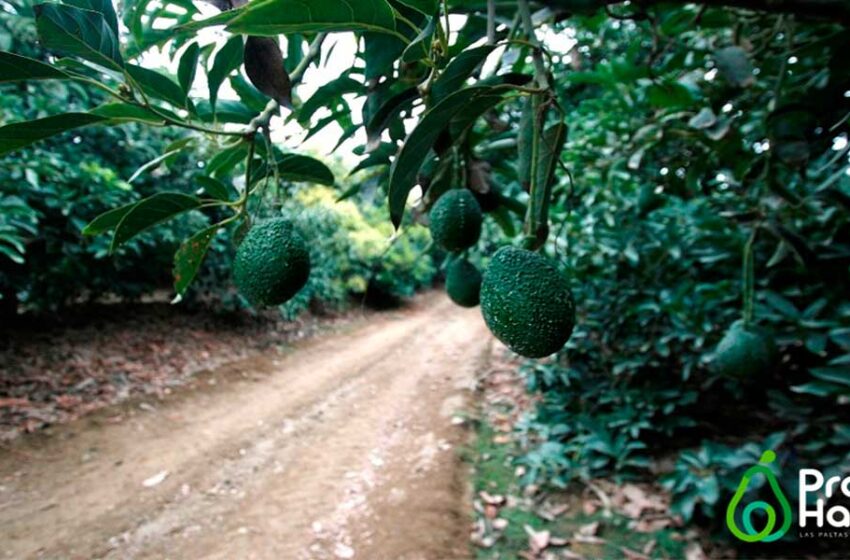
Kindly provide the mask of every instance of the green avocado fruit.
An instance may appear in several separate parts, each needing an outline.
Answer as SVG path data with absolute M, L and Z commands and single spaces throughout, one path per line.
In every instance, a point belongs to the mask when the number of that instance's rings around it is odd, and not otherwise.
M 759 376 L 767 373 L 776 360 L 777 351 L 773 339 L 767 331 L 754 325 L 747 325 L 740 319 L 732 324 L 718 345 L 714 353 L 712 362 L 713 368 L 720 375 L 737 378 L 749 378 Z
M 662 196 L 655 192 L 656 188 L 655 185 L 647 184 L 642 186 L 639 192 L 637 205 L 638 209 L 638 213 L 641 217 L 645 216 L 654 210 L 662 206 L 664 202 L 664 198 Z
M 239 291 L 252 305 L 259 307 L 280 305 L 292 298 L 306 283 L 309 277 L 311 266 L 309 252 L 305 242 L 290 222 L 282 218 L 276 218 L 256 223 L 246 234 L 237 250 L 233 268 L 234 281 Z
M 433 241 L 444 249 L 451 252 L 457 252 L 475 245 L 480 237 L 483 218 L 481 207 L 472 193 L 467 189 L 453 189 L 442 195 L 434 204 L 430 212 L 430 230 Z
M 459 306 L 471 308 L 479 304 L 482 277 L 478 269 L 466 259 L 455 259 L 448 267 L 446 277 L 446 290 L 451 300 Z
M 529 358 L 538 358 L 550 355 L 561 349 L 570 337 L 575 323 L 575 313 L 573 299 L 567 280 L 549 259 L 535 252 L 514 247 L 503 247 L 493 256 L 483 276 L 480 299 L 482 313 L 486 324 L 494 335 L 516 353 Z

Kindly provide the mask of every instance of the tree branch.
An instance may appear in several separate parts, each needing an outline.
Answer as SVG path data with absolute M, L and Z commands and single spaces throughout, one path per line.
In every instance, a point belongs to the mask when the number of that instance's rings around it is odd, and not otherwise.
M 528 41 L 532 47 L 532 57 L 535 68 L 535 78 L 538 86 L 542 89 L 549 89 L 549 84 L 545 64 L 541 53 L 540 46 L 536 36 L 534 25 L 532 19 L 528 0 L 517 0 L 518 8 L 518 12 L 527 36 Z

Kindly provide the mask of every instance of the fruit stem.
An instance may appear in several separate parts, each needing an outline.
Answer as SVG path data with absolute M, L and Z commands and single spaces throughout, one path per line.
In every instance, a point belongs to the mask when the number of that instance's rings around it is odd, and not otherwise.
M 754 268 L 753 245 L 760 225 L 756 224 L 753 228 L 752 232 L 747 242 L 744 247 L 742 269 L 743 315 L 743 319 L 745 326 L 749 326 L 753 321 L 754 309 L 754 293 L 755 289 L 754 284 Z

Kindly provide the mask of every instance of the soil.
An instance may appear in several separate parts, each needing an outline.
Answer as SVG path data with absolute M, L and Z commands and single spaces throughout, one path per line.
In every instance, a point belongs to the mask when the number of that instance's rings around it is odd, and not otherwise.
M 407 309 L 372 315 L 350 323 L 335 332 L 276 348 L 212 369 L 166 395 L 136 397 L 89 414 L 74 422 L 18 438 L 0 450 L 0 553 L 11 558 L 219 558 L 418 560 L 461 560 L 469 558 L 470 505 L 466 471 L 456 451 L 467 439 L 463 412 L 477 373 L 485 369 L 491 341 L 478 311 L 457 308 L 443 296 L 431 295 Z

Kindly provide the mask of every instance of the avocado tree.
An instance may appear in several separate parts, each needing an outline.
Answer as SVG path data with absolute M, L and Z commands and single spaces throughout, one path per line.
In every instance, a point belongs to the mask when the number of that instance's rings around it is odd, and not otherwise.
M 482 311 L 490 329 L 514 350 L 534 358 L 560 350 L 574 329 L 574 295 L 560 264 L 575 270 L 575 254 L 568 251 L 582 223 L 572 213 L 581 203 L 590 205 L 584 219 L 599 219 L 591 203 L 624 182 L 638 190 L 638 214 L 647 217 L 672 193 L 685 200 L 745 184 L 744 192 L 725 210 L 729 220 L 749 226 L 749 242 L 743 247 L 742 319 L 719 348 L 726 369 L 747 370 L 750 344 L 766 336 L 754 326 L 754 243 L 759 232 L 768 232 L 780 241 L 776 260 L 790 254 L 805 260 L 812 251 L 782 216 L 829 204 L 830 211 L 845 211 L 848 197 L 841 189 L 847 150 L 830 151 L 847 126 L 848 72 L 841 54 L 847 45 L 850 8 L 843 0 L 727 0 L 696 3 L 577 0 L 516 1 L 356 0 L 210 2 L 220 13 L 202 18 L 200 7 L 188 1 L 129 0 L 119 12 L 106 0 L 70 0 L 32 4 L 40 44 L 52 57 L 47 61 L 0 51 L 0 81 L 64 80 L 102 90 L 105 101 L 84 111 L 60 113 L 0 126 L 0 153 L 8 153 L 74 128 L 135 123 L 184 131 L 182 136 L 136 172 L 143 175 L 177 154 L 187 153 L 198 159 L 197 194 L 167 189 L 97 216 L 82 230 L 91 236 L 111 232 L 110 252 L 152 226 L 193 210 L 210 211 L 215 220 L 183 242 L 174 258 L 174 290 L 180 297 L 190 286 L 214 237 L 223 229 L 241 243 L 233 275 L 247 299 L 258 305 L 281 304 L 303 287 L 310 269 L 304 242 L 288 223 L 251 220 L 264 197 L 291 182 L 336 183 L 327 164 L 273 140 L 273 118 L 280 114 L 315 133 L 335 121 L 343 130 L 340 142 L 364 132 L 363 161 L 352 170 L 385 191 L 390 221 L 402 234 L 408 221 L 428 219 L 435 244 L 455 254 L 515 237 L 519 246 L 496 254 L 481 280 Z M 357 64 L 322 85 L 307 99 L 299 99 L 298 86 L 308 68 L 334 53 L 325 44 L 328 34 L 344 32 L 356 36 Z M 142 61 L 150 50 L 169 53 L 176 75 L 149 67 Z M 202 29 L 222 27 L 229 37 L 222 44 L 204 43 Z M 354 114 L 343 95 L 363 97 L 363 114 Z M 479 270 L 466 262 L 471 288 L 477 299 Z M 225 82 L 237 93 L 239 100 L 218 98 Z M 488 214 L 485 241 L 479 244 L 484 213 Z M 634 246 L 616 249 L 630 260 Z M 207 88 L 193 87 L 203 74 Z M 762 367 L 773 359 L 766 349 Z M 357 187 L 341 195 L 357 196 Z

